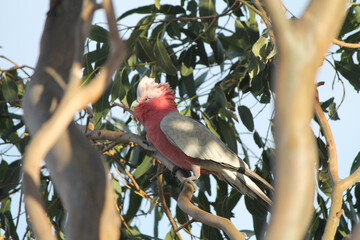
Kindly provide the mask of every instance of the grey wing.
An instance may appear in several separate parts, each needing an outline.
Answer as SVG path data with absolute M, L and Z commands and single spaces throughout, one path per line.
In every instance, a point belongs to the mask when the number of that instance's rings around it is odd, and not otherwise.
M 177 112 L 171 112 L 163 118 L 160 124 L 160 127 L 170 142 L 184 152 L 187 156 L 204 160 L 210 160 L 232 168 L 238 169 L 240 166 L 240 160 L 235 153 L 234 153 L 214 134 L 206 127 L 200 123 L 188 117 L 182 115 Z

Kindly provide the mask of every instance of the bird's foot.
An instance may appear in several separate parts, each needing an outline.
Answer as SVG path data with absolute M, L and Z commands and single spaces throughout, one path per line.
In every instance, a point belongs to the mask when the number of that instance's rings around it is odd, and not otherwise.
M 182 191 L 184 185 L 186 182 L 191 184 L 193 187 L 195 193 L 197 191 L 196 180 L 200 177 L 198 176 L 194 176 L 196 175 L 192 176 L 191 176 L 187 178 L 180 183 L 180 187 Z

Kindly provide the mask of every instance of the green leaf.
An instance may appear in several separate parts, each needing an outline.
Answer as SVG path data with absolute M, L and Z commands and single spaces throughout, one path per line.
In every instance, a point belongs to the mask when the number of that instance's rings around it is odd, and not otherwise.
M 199 3 L 199 12 L 201 17 L 206 16 L 212 16 L 216 15 L 214 0 L 200 0 Z M 213 20 L 211 19 L 203 19 L 203 20 L 208 22 Z
M 233 127 L 233 123 L 224 121 L 225 120 L 219 119 L 218 123 L 219 125 L 219 126 L 218 130 L 222 138 L 222 139 L 234 153 L 237 153 L 237 144 L 236 135 L 235 131 Z
M 122 190 L 118 180 L 113 177 L 112 181 L 114 190 L 119 194 L 123 193 L 122 192 Z
M 360 6 L 357 4 L 354 5 L 350 6 L 350 9 L 349 7 L 348 12 L 344 23 L 341 30 L 340 34 L 340 38 L 347 33 L 354 31 L 356 28 L 357 30 L 360 23 Z
M 320 103 L 321 107 L 324 112 L 327 112 L 327 109 L 332 102 L 333 104 L 334 98 L 335 97 L 332 97 L 330 98 L 324 102 L 322 102 Z
M 0 214 L 1 213 L 3 214 L 10 211 L 11 203 L 11 198 L 8 197 L 4 199 L 1 202 Z
M 140 36 L 144 31 L 144 29 L 137 29 L 133 30 L 130 36 L 126 42 L 127 46 L 127 49 L 130 51 L 132 51 L 136 44 L 136 43 L 138 40 Z
M 158 8 L 154 5 L 149 5 L 130 10 L 122 14 L 117 20 L 118 21 L 124 18 L 133 14 L 144 14 L 157 13 L 161 13 L 167 15 L 185 14 L 185 10 L 180 6 L 176 6 L 165 4 L 160 6 L 160 9 L 156 9 Z
M 232 211 L 238 203 L 242 195 L 241 193 L 234 189 L 232 189 L 229 196 L 226 200 L 226 204 L 225 205 L 229 211 Z
M 253 138 L 256 144 L 259 148 L 263 148 L 265 145 L 262 140 L 260 136 L 256 130 L 255 129 L 253 136 Z
M 137 212 L 139 211 L 143 197 L 142 197 L 139 195 L 134 191 L 130 191 L 130 194 L 129 199 L 131 199 L 131 201 L 129 201 L 129 206 L 125 216 L 124 217 L 125 221 L 129 224 L 130 224 L 132 219 L 135 217 Z
M 243 105 L 242 105 L 238 107 L 238 111 L 239 111 L 240 118 L 245 127 L 251 132 L 254 130 L 254 126 L 253 117 L 251 112 L 250 109 Z
M 180 92 L 182 92 L 182 96 L 186 95 L 185 94 L 189 95 L 187 96 L 192 99 L 195 98 L 196 94 L 195 82 L 194 81 L 193 77 L 193 73 L 189 75 L 185 77 L 186 76 L 182 76 L 180 80 L 180 84 L 179 89 L 180 87 Z
M 198 203 L 200 208 L 204 210 L 209 212 L 210 210 L 210 205 L 209 201 L 207 197 L 203 191 L 199 191 L 198 196 Z
M 220 65 L 221 64 L 223 63 L 225 54 L 225 51 L 220 40 L 218 39 L 216 39 L 216 41 L 211 42 L 210 45 L 213 51 L 216 63 Z
M 329 106 L 329 114 L 328 112 L 329 117 L 333 120 L 340 120 L 340 119 L 337 113 L 336 103 L 334 102 L 332 102 Z
M 268 38 L 264 36 L 261 36 L 256 42 L 253 46 L 252 49 L 253 54 L 258 57 L 262 60 L 266 59 L 267 55 L 266 49 L 267 49 L 268 42 Z
M 267 211 L 262 207 L 258 203 L 256 200 L 251 199 L 247 196 L 245 196 L 245 203 L 246 207 L 248 210 L 253 216 L 254 231 L 256 235 L 257 239 L 263 239 L 263 232 L 266 222 Z
M 10 191 L 12 190 L 19 185 L 21 177 L 21 162 L 22 162 L 19 158 L 19 160 L 14 161 L 10 164 L 8 166 L 4 165 L 0 166 L 3 168 L 6 168 L 6 172 L 3 178 L 4 179 L 0 179 L 0 196 L 2 196 L 6 194 Z
M 159 10 L 160 10 L 160 0 L 154 0 L 155 7 Z
M 203 119 L 204 119 L 206 125 L 210 130 L 213 133 L 220 139 L 220 136 L 216 131 L 212 125 L 211 121 L 210 120 L 206 114 L 202 112 L 201 114 Z
M 250 41 L 250 44 L 254 44 L 259 38 L 259 34 L 258 23 L 256 18 L 257 14 L 253 11 L 254 10 L 248 9 L 250 16 L 249 20 L 246 22 L 245 22 Z
M 268 55 L 267 54 L 266 60 L 268 60 L 275 56 L 277 53 L 277 51 L 276 44 Z
M 195 85 L 197 89 L 201 84 L 205 82 L 208 72 L 209 71 L 205 71 L 205 72 L 200 75 L 200 76 L 195 79 Z
M 171 229 L 166 235 L 164 239 L 165 240 L 175 240 L 179 239 L 172 228 Z
M 110 110 L 110 106 L 109 97 L 111 89 L 111 86 L 107 88 L 107 89 L 99 100 L 94 104 L 93 105 L 94 117 L 94 121 L 95 129 L 100 129 L 102 122 L 101 120 L 106 118 L 107 115 Z
M 354 196 L 356 199 L 356 203 L 358 211 L 359 211 L 360 205 L 360 184 L 359 182 L 355 184 L 354 195 Z
M 332 193 L 332 185 L 330 177 L 328 172 L 325 172 L 323 171 L 319 173 L 319 185 L 320 189 L 326 196 L 330 198 Z
M 359 75 L 360 69 L 360 65 L 348 62 L 345 62 L 335 61 L 335 67 L 341 74 L 341 75 L 345 77 L 354 88 L 358 93 L 360 89 L 360 73 Z
M 321 138 L 319 137 L 315 140 L 317 140 L 318 153 L 319 157 L 319 161 L 320 165 L 323 169 L 327 169 L 328 165 L 328 153 L 325 144 Z
M 237 38 L 235 34 L 234 34 L 231 36 L 225 36 L 221 34 L 220 33 L 218 37 L 222 44 L 222 45 L 227 52 L 227 56 L 232 59 L 234 58 L 238 58 L 240 56 L 244 56 L 246 55 L 244 49 L 241 45 L 241 41 Z
M 216 240 L 223 239 L 223 237 L 218 229 L 211 227 L 205 224 L 202 224 L 200 239 L 212 240 Z
M 200 0 L 199 3 L 199 13 L 201 17 L 208 16 L 214 16 L 217 14 L 215 8 L 215 4 L 213 0 Z M 218 25 L 217 24 L 217 18 L 215 21 L 209 28 L 209 25 L 213 22 L 213 18 L 209 18 L 211 19 L 201 19 L 202 22 L 204 26 L 204 30 L 206 30 L 205 37 L 206 35 L 206 41 L 211 42 L 215 41 L 216 39 L 216 32 L 215 34 Z
M 185 62 L 182 62 L 181 69 L 181 75 L 185 77 L 188 76 L 193 73 L 193 69 L 194 71 L 193 67 L 188 67 L 183 63 Z
M 176 21 L 174 21 L 167 25 L 167 26 L 166 30 L 168 34 L 171 38 L 178 38 L 179 40 L 180 36 L 180 26 L 178 22 Z
M 13 80 L 5 75 L 7 74 L 5 74 L 2 80 L 2 93 L 6 101 L 18 100 L 18 89 L 17 85 L 14 80 Z
M 225 108 L 226 104 L 227 100 L 226 102 L 226 97 L 223 91 L 220 86 L 216 85 L 218 86 L 215 86 L 214 99 L 216 103 L 217 103 L 220 108 Z
M 157 38 L 155 49 L 156 59 L 157 59 L 159 64 L 161 67 L 167 74 L 172 75 L 176 75 L 177 71 L 177 70 L 172 61 L 165 47 L 161 41 Z
M 360 166 L 360 151 L 355 158 L 352 164 L 350 172 L 350 175 L 354 173 Z
M 250 53 L 249 56 L 249 60 L 248 69 L 249 75 L 251 79 L 251 80 L 256 77 L 259 73 L 265 69 L 266 64 L 259 58 L 261 57 L 256 56 L 252 53 Z M 252 80 L 250 83 L 251 86 L 253 86 Z
M 108 30 L 107 30 L 100 26 L 96 25 L 92 25 L 88 38 L 95 41 L 99 42 L 104 43 L 108 42 Z
M 184 64 L 188 67 L 192 67 L 195 68 L 196 62 L 196 48 L 194 45 L 192 46 L 185 52 L 183 60 Z
M 156 60 L 155 56 L 153 53 L 153 47 L 151 43 L 144 38 L 139 38 L 136 45 L 137 53 L 139 58 L 144 62 L 151 62 Z
M 5 177 L 5 175 L 7 171 L 9 166 L 7 162 L 4 160 L 2 160 L 0 164 L 0 182 L 2 182 Z
M 127 93 L 130 88 L 129 80 L 128 77 L 128 73 L 124 67 L 122 70 L 117 72 L 115 76 L 114 83 L 112 86 L 111 91 L 111 102 L 113 102 L 117 99 L 121 100 L 120 101 L 125 97 Z
M 239 43 L 238 45 L 247 51 L 247 50 L 251 49 L 252 45 L 250 43 L 249 34 L 245 25 L 245 23 L 237 19 L 235 21 L 235 37 L 238 39 Z
M 152 157 L 150 157 L 146 155 L 144 158 L 143 162 L 137 167 L 133 174 L 134 178 L 137 179 L 147 172 L 152 166 Z

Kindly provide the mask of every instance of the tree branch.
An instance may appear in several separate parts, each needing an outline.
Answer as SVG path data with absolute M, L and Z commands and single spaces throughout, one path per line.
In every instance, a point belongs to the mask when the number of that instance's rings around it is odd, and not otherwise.
M 332 133 L 329 124 L 323 111 L 320 105 L 318 93 L 316 95 L 316 99 L 314 103 L 315 107 L 315 113 L 316 117 L 318 120 L 322 131 L 325 137 L 328 154 L 329 158 L 328 157 L 329 171 L 330 176 L 333 185 L 338 182 L 340 181 L 338 173 L 337 155 L 336 148 Z
M 232 239 L 236 240 L 240 239 L 244 239 L 243 234 L 236 229 L 229 219 L 217 216 L 200 209 L 191 203 L 191 199 L 193 194 L 193 188 L 191 184 L 185 183 L 183 188 L 178 198 L 178 205 L 182 210 L 182 211 L 195 219 L 195 220 L 219 229 L 223 231 Z M 87 136 L 93 140 L 101 140 L 106 139 L 106 136 L 108 136 L 118 143 L 125 143 L 132 142 L 140 146 L 147 151 L 151 152 L 153 157 L 157 158 L 160 162 L 168 168 L 168 169 L 173 170 L 175 166 L 171 161 L 166 158 L 149 142 L 144 138 L 138 135 L 127 132 L 124 133 L 120 132 L 119 133 L 115 132 L 100 130 L 90 131 Z M 188 174 L 183 170 L 177 170 L 175 174 L 179 181 L 183 182 L 187 178 Z M 118 137 L 117 139 L 113 138 L 117 135 Z
M 23 182 L 27 209 L 35 231 L 39 239 L 54 239 L 39 192 L 40 186 L 40 163 L 46 156 L 51 148 L 57 143 L 69 142 L 69 138 L 75 138 L 77 130 L 69 130 L 74 127 L 70 125 L 68 133 L 66 130 L 73 119 L 74 114 L 89 103 L 97 100 L 104 91 L 117 67 L 124 59 L 126 55 L 126 46 L 119 38 L 117 30 L 112 26 L 116 25 L 111 0 L 103 0 L 110 30 L 110 39 L 112 50 L 109 58 L 99 75 L 89 84 L 81 89 L 81 65 L 78 61 L 81 55 L 82 44 L 80 40 L 84 40 L 87 35 L 92 18 L 92 3 L 88 0 L 83 6 L 81 27 L 80 31 L 73 31 L 83 35 L 75 35 L 76 42 L 69 42 L 75 45 L 74 62 L 70 72 L 70 79 L 63 98 L 57 107 L 57 98 L 52 97 L 52 104 L 49 108 L 44 101 L 34 101 L 34 91 L 36 91 L 36 85 L 41 86 L 41 72 L 52 68 L 49 62 L 42 65 L 50 55 L 43 53 L 40 58 L 31 86 L 23 99 L 27 106 L 24 111 L 32 109 L 40 104 L 46 116 L 39 121 L 35 120 L 40 116 L 35 116 L 30 112 L 26 112 L 25 116 L 33 133 L 33 138 L 27 148 L 23 165 L 24 173 Z M 70 156 L 66 156 L 66 152 L 71 155 L 70 146 L 61 145 L 67 150 L 52 163 L 53 158 L 48 156 L 49 171 L 55 174 L 54 181 L 69 213 L 69 224 L 70 238 L 78 239 L 91 234 L 91 238 L 112 239 L 117 239 L 119 234 L 119 221 L 114 212 L 112 187 L 104 172 L 99 171 L 100 176 L 97 180 L 99 188 L 103 182 L 104 185 L 100 191 L 105 191 L 97 197 L 100 201 L 95 203 L 99 209 L 92 209 L 93 212 L 101 215 L 86 219 L 84 223 L 75 221 L 83 217 L 76 213 L 80 210 L 72 207 L 77 204 L 71 196 L 72 191 L 82 194 L 87 189 L 82 189 L 79 193 L 71 187 L 78 185 L 85 184 L 88 177 L 84 175 L 83 182 L 78 182 L 74 185 L 67 185 L 66 181 L 61 179 L 65 176 L 71 181 L 73 171 L 83 162 L 78 159 L 73 167 L 64 172 L 58 172 L 59 168 L 64 169 L 68 163 L 64 162 L 58 165 L 62 161 L 67 161 Z M 47 23 L 59 20 L 63 25 L 62 18 L 56 18 L 58 12 L 55 5 L 50 12 Z M 49 51 L 47 39 L 53 37 L 45 29 L 42 45 L 42 51 Z M 53 78 L 65 82 L 66 70 L 57 75 L 51 74 Z M 86 224 L 86 220 L 91 221 L 96 225 L 88 224 L 89 232 L 79 226 Z M 60 96 L 59 92 L 62 88 L 48 90 L 56 96 Z M 89 165 L 87 170 L 93 166 L 102 164 L 96 153 L 95 155 L 97 163 L 93 165 Z M 52 112 L 56 109 L 54 113 L 47 122 L 45 117 L 49 114 L 46 109 Z M 63 1 L 59 3 L 71 8 L 70 2 Z M 64 15 L 72 20 L 80 15 L 67 16 L 65 11 Z M 49 156 L 54 155 L 55 146 Z M 60 70 L 67 69 L 62 64 Z M 91 185 L 87 185 L 89 195 L 90 189 Z M 83 144 L 82 147 L 86 148 L 88 146 Z M 53 72 L 57 73 L 54 67 Z M 64 132 L 69 134 L 64 136 Z M 51 98 L 51 95 L 45 96 Z
M 341 47 L 352 48 L 360 48 L 360 43 L 347 43 L 334 38 L 332 41 L 332 43 L 337 45 Z
M 319 122 L 322 131 L 325 137 L 326 141 L 327 149 L 329 158 L 328 159 L 329 168 L 329 172 L 332 183 L 332 187 L 333 187 L 331 199 L 332 199 L 329 216 L 328 219 L 322 239 L 332 239 L 334 238 L 341 214 L 340 215 L 342 204 L 342 195 L 343 191 L 339 186 L 338 184 L 340 180 L 338 175 L 337 156 L 336 149 L 332 133 L 329 125 L 325 115 L 320 105 L 319 100 L 318 94 L 317 93 L 316 98 L 314 105 L 315 105 L 315 115 Z
M 345 191 L 353 185 L 359 181 L 360 181 L 360 166 L 358 169 L 349 176 L 346 178 L 340 181 L 339 184 L 340 185 L 342 190 Z
M 162 175 L 163 170 L 163 166 L 161 165 L 159 165 L 158 169 L 158 173 L 162 173 L 157 176 L 158 190 L 158 191 L 162 209 L 165 213 L 168 218 L 175 233 L 180 240 L 182 240 L 181 235 L 176 231 L 178 227 L 177 227 L 176 223 L 171 214 L 165 200 L 163 190 L 163 183 L 162 185 L 163 179 L 163 173 Z
M 329 172 L 332 183 L 332 189 L 333 187 L 331 198 L 332 201 L 331 204 L 329 216 L 327 221 L 322 239 L 334 239 L 336 232 L 343 210 L 342 211 L 343 197 L 343 192 L 360 180 L 360 167 L 350 176 L 345 179 L 341 180 L 338 175 L 338 167 L 336 149 L 334 141 L 331 130 L 325 115 L 320 105 L 318 96 L 317 94 L 315 104 L 315 113 L 320 125 L 322 131 L 325 137 L 326 141 L 327 149 L 329 157 L 328 160 L 329 168 Z
M 314 166 L 317 159 L 316 146 L 310 126 L 310 122 L 313 117 L 313 113 L 315 93 L 315 86 L 314 81 L 317 71 L 332 40 L 339 31 L 344 19 L 346 1 L 330 0 L 332 1 L 312 0 L 302 18 L 291 22 L 286 19 L 280 0 L 264 0 L 267 9 L 272 22 L 279 52 L 276 76 L 276 129 L 275 140 L 277 148 L 276 170 L 276 193 L 272 216 L 267 234 L 267 239 L 302 239 L 307 231 L 312 215 L 315 183 L 314 178 Z M 286 224 L 287 228 L 282 227 Z

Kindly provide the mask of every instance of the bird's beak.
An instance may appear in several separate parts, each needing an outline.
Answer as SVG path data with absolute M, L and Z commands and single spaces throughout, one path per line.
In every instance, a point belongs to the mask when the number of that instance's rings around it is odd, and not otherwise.
M 134 110 L 139 104 L 138 100 L 136 100 L 132 102 L 132 103 L 130 108 L 133 112 Z

